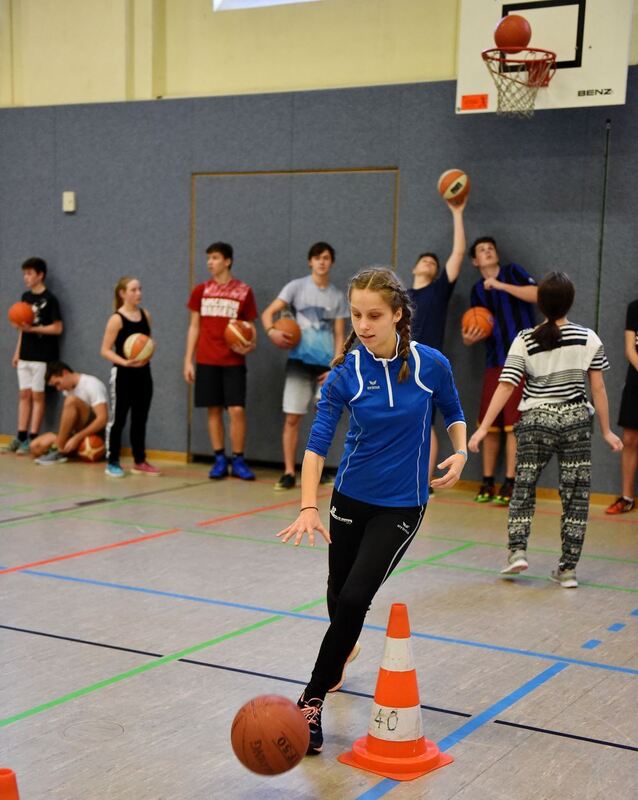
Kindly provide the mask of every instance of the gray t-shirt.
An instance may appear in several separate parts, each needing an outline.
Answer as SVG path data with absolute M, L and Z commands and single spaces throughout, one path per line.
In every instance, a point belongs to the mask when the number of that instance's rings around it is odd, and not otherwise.
M 349 309 L 344 293 L 331 284 L 324 288 L 318 287 L 311 276 L 296 279 L 286 284 L 277 297 L 290 306 L 301 329 L 302 335 L 300 343 L 289 352 L 289 357 L 308 364 L 328 367 L 334 355 L 334 319 L 349 318 Z

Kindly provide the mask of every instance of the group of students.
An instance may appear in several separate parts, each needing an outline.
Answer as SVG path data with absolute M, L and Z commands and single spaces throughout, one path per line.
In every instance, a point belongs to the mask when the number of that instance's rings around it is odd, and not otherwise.
M 325 697 L 342 686 L 346 666 L 359 652 L 358 638 L 371 600 L 404 555 L 421 524 L 432 489 L 452 487 L 460 478 L 469 450 L 477 452 L 483 442 L 484 477 L 476 501 L 508 503 L 508 557 L 502 573 L 510 577 L 527 569 L 527 547 L 539 475 L 554 453 L 559 460 L 559 490 L 563 506 L 560 558 L 550 577 L 566 589 L 578 586 L 575 569 L 581 553 L 588 514 L 591 470 L 592 413 L 597 413 L 602 436 L 614 452 L 623 450 L 623 442 L 611 431 L 603 373 L 609 366 L 598 334 L 566 318 L 574 299 L 574 285 L 563 272 L 548 273 L 539 284 L 518 264 L 501 265 L 495 241 L 489 236 L 474 241 L 469 253 L 481 276 L 472 289 L 472 304 L 488 307 L 495 318 L 494 333 L 485 340 L 487 357 L 478 428 L 466 445 L 466 424 L 449 360 L 441 353 L 447 308 L 465 254 L 464 206 L 449 205 L 455 223 L 452 251 L 442 271 L 434 253 L 421 253 L 413 270 L 413 288 L 408 290 L 389 268 L 365 268 L 351 279 L 346 297 L 328 280 L 336 252 L 325 241 L 314 244 L 308 253 L 309 276 L 288 283 L 261 315 L 265 331 L 275 346 L 290 350 L 285 376 L 283 445 L 286 468 L 276 487 L 284 490 L 295 486 L 295 459 L 299 421 L 320 393 L 302 465 L 299 515 L 277 536 L 298 546 L 306 534 L 312 546 L 317 532 L 330 545 L 327 599 L 330 621 L 308 683 L 297 702 L 310 727 L 309 755 L 322 751 L 322 714 Z M 255 477 L 244 461 L 246 380 L 246 355 L 256 348 L 256 304 L 250 286 L 232 277 L 233 247 L 219 241 L 206 249 L 210 280 L 194 288 L 188 303 L 191 314 L 184 363 L 184 379 L 195 384 L 195 405 L 208 409 L 209 434 L 216 454 L 210 477 L 218 480 L 230 474 L 248 481 Z M 35 449 L 44 405 L 44 380 L 66 393 L 59 434 L 38 462 L 63 460 L 83 436 L 105 424 L 107 390 L 57 360 L 56 338 L 63 331 L 58 303 L 44 285 L 45 263 L 31 258 L 23 266 L 27 291 L 24 296 L 37 313 L 33 326 L 22 326 L 14 359 L 20 383 L 19 432 L 9 449 L 19 452 L 29 449 L 28 419 Z M 135 278 L 125 278 L 115 287 L 115 312 L 106 325 L 101 354 L 114 364 L 111 385 L 116 402 L 107 424 L 108 469 L 118 465 L 121 430 L 129 408 L 132 412 L 132 441 L 136 466 L 157 474 L 144 458 L 144 431 L 153 388 L 149 366 L 124 358 L 122 341 L 133 332 L 150 333 L 150 316 L 141 307 L 141 286 Z M 614 514 L 632 509 L 638 445 L 638 300 L 628 307 L 625 338 L 629 369 L 618 422 L 624 427 L 623 494 L 607 511 Z M 331 498 L 329 529 L 320 520 L 317 499 L 325 458 L 344 409 L 350 420 Z M 436 449 L 432 425 L 435 408 L 441 412 L 453 452 L 436 465 L 443 475 L 433 478 Z M 229 319 L 243 319 L 254 328 L 248 345 L 225 345 L 222 333 Z M 293 312 L 303 334 L 297 346 L 273 324 L 276 313 Z M 496 492 L 494 474 L 502 430 L 506 436 L 506 472 L 504 485 Z M 224 452 L 224 408 L 228 410 L 232 448 L 230 463 Z M 470 346 L 485 338 L 479 329 L 463 330 L 463 342 Z M 533 305 L 537 303 L 545 321 L 536 326 Z M 346 317 L 351 319 L 352 332 L 345 338 Z
M 138 278 L 122 277 L 114 290 L 114 312 L 107 322 L 100 354 L 113 365 L 110 380 L 110 413 L 108 388 L 97 377 L 75 371 L 66 363 L 59 360 L 59 338 L 63 331 L 63 323 L 58 298 L 46 287 L 47 265 L 42 258 L 29 258 L 22 265 L 23 278 L 27 289 L 21 299 L 32 307 L 34 318 L 30 324 L 17 325 L 19 332 L 12 363 L 17 370 L 19 390 L 17 434 L 7 447 L 8 452 L 33 455 L 37 464 L 47 466 L 63 463 L 77 451 L 86 436 L 104 434 L 107 454 L 106 476 L 121 478 L 126 474 L 120 464 L 122 434 L 130 411 L 131 417 L 130 437 L 134 460 L 132 472 L 152 476 L 159 476 L 161 472 L 147 461 L 145 448 L 146 426 L 153 390 L 150 364 L 124 356 L 124 341 L 134 333 L 151 334 L 151 317 L 141 306 L 141 286 Z M 57 432 L 39 433 L 45 409 L 45 391 L 47 384 L 65 395 Z

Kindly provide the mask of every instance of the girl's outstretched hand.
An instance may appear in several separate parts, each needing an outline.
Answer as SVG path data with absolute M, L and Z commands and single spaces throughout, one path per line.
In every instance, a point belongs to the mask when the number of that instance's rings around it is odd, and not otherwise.
M 447 472 L 442 476 L 431 481 L 431 485 L 436 489 L 448 489 L 455 485 L 459 479 L 466 462 L 465 455 L 455 453 L 437 465 L 437 469 L 443 470 L 447 468 Z
M 319 532 L 329 545 L 331 541 L 329 532 L 322 524 L 317 510 L 313 508 L 301 511 L 296 520 L 290 525 L 275 535 L 285 543 L 294 537 L 294 545 L 298 547 L 301 543 L 304 535 L 307 532 L 309 544 L 312 548 L 315 543 L 315 531 Z

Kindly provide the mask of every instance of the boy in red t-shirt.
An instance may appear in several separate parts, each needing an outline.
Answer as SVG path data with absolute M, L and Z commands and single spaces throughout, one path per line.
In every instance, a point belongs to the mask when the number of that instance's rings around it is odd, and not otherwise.
M 224 449 L 225 435 L 222 409 L 227 408 L 230 420 L 230 435 L 232 448 L 231 475 L 246 480 L 254 480 L 255 476 L 244 462 L 246 377 L 245 355 L 256 348 L 256 330 L 252 321 L 257 317 L 257 309 L 252 289 L 246 284 L 232 277 L 233 247 L 225 242 L 215 242 L 207 248 L 207 266 L 212 279 L 195 287 L 189 299 L 190 318 L 184 363 L 184 378 L 189 383 L 195 383 L 195 406 L 208 408 L 208 426 L 211 443 L 215 453 L 215 461 L 209 473 L 209 478 L 218 480 L 227 477 L 229 464 Z M 229 347 L 224 340 L 224 331 L 230 319 L 239 319 L 249 322 L 254 330 L 251 345 Z

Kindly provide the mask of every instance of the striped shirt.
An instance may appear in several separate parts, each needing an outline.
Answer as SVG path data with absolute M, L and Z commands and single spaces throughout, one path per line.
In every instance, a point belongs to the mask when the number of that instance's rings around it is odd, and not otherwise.
M 534 305 L 517 298 L 505 291 L 496 289 L 486 290 L 482 278 L 472 287 L 470 306 L 481 306 L 489 309 L 494 318 L 494 329 L 492 335 L 485 339 L 486 347 L 486 367 L 502 366 L 505 362 L 508 350 L 518 332 L 533 326 L 535 322 Z M 497 280 L 503 283 L 519 286 L 536 285 L 536 281 L 518 264 L 508 264 L 499 268 Z
M 533 337 L 531 328 L 520 332 L 512 343 L 499 380 L 517 385 L 522 377 L 526 376 L 522 399 L 518 407 L 521 412 L 538 406 L 579 401 L 587 402 L 586 379 L 587 370 L 608 371 L 609 365 L 601 340 L 594 331 L 577 324 L 568 322 L 560 327 L 561 337 L 556 347 L 550 350 L 543 350 Z

